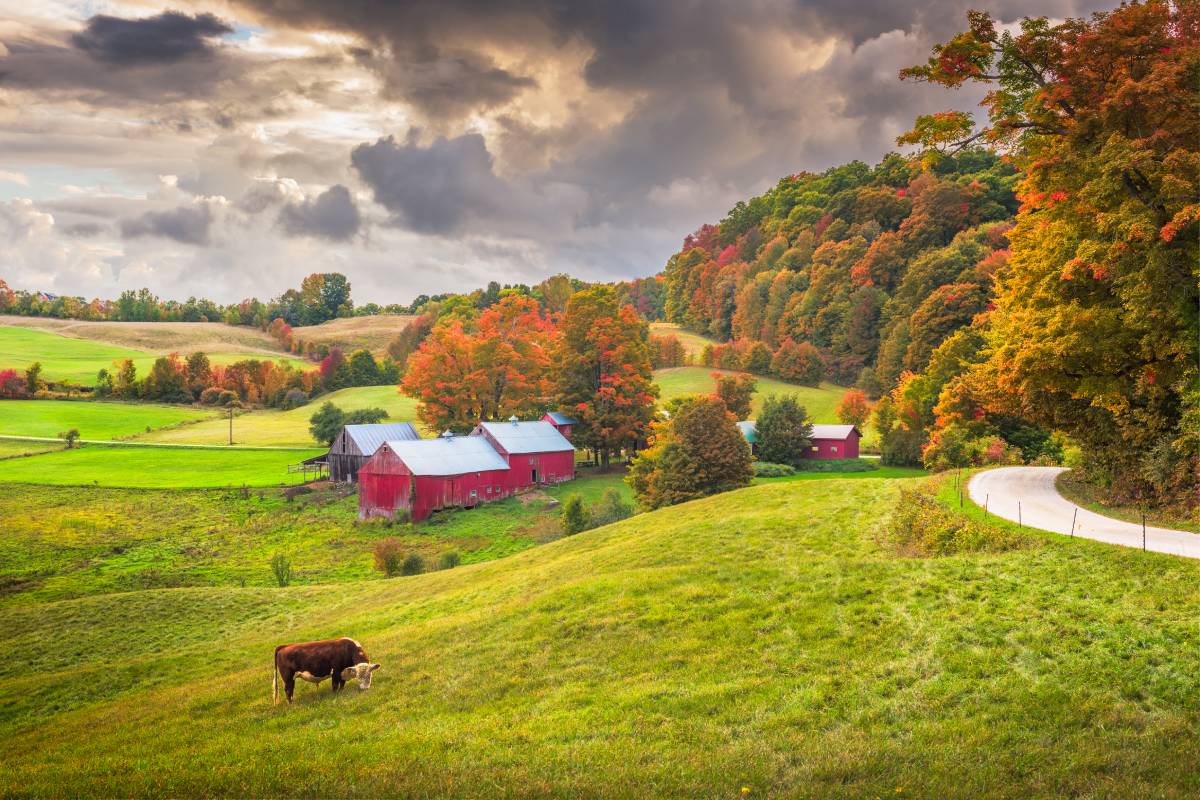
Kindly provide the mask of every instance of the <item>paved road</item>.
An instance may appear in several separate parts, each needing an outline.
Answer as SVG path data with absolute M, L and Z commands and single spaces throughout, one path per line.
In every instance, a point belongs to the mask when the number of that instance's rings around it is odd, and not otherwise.
M 1012 521 L 1021 521 L 1025 525 L 1065 535 L 1071 534 L 1073 514 L 1078 511 L 1073 535 L 1113 544 L 1141 548 L 1143 543 L 1141 525 L 1108 518 L 1075 505 L 1061 496 L 1055 486 L 1055 477 L 1065 469 L 1058 467 L 1003 467 L 977 473 L 968 484 L 968 491 L 972 500 L 982 507 L 986 503 L 989 512 Z M 1146 550 L 1200 559 L 1200 534 L 1146 526 Z

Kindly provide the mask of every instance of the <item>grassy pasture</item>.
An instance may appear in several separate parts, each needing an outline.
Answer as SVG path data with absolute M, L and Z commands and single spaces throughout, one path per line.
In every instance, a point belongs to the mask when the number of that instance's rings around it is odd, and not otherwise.
M 558 509 L 546 509 L 546 496 L 560 499 L 575 491 L 592 503 L 611 487 L 629 496 L 620 474 L 591 474 L 538 495 L 510 499 L 469 510 L 442 513 L 416 525 L 357 524 L 356 495 L 328 486 L 288 502 L 279 490 L 181 490 L 38 487 L 0 483 L 0 518 L 5 520 L 5 533 L 0 539 L 0 606 L 55 601 L 99 594 L 145 589 L 208 586 L 275 586 L 268 564 L 274 553 L 284 553 L 294 566 L 293 584 L 343 583 L 376 577 L 370 549 L 378 539 L 394 536 L 401 540 L 407 552 L 419 554 L 432 569 L 445 551 L 458 551 L 464 563 L 476 563 L 515 553 L 546 540 L 551 527 L 557 532 Z
M 276 340 L 257 328 L 228 325 L 221 323 L 82 321 L 0 315 L 0 325 L 20 327 L 45 331 L 71 338 L 98 342 L 135 350 L 163 354 L 175 351 L 185 353 L 195 351 L 261 353 L 271 355 L 284 355 Z
M 21 457 L 63 449 L 64 445 L 60 443 L 25 440 L 18 440 L 0 439 L 0 460 Z
M 5 796 L 243 796 L 740 797 L 864 797 L 1193 796 L 1200 791 L 1200 633 L 1194 621 L 1197 562 L 1048 535 L 1036 549 L 936 558 L 902 558 L 880 546 L 877 533 L 895 499 L 898 480 L 820 480 L 759 486 L 644 515 L 495 561 L 414 577 L 325 586 L 157 589 L 0 608 L 0 648 L 29 656 L 0 663 L 0 727 L 13 742 L 0 781 Z M 335 635 L 354 635 L 383 666 L 371 691 L 338 695 L 302 684 L 294 706 L 270 706 L 270 658 L 274 644 Z
M 395 385 L 344 389 L 317 398 L 307 405 L 287 411 L 264 409 L 248 411 L 236 415 L 234 421 L 234 444 L 253 446 L 316 446 L 309 432 L 310 419 L 324 402 L 331 402 L 346 411 L 378 406 L 387 410 L 391 421 L 416 421 L 416 401 L 399 394 Z M 153 431 L 138 437 L 139 441 L 179 444 L 200 444 L 219 445 L 228 443 L 228 420 L 226 416 L 169 429 Z
M 247 358 L 282 360 L 300 368 L 311 369 L 314 365 L 309 362 L 266 350 L 245 351 L 233 349 L 209 350 L 204 342 L 188 344 L 162 352 L 151 352 L 85 339 L 81 339 L 33 328 L 8 326 L 0 326 L 0 367 L 23 370 L 34 362 L 42 363 L 44 380 L 71 382 L 86 386 L 94 384 L 97 372 L 101 369 L 113 370 L 115 363 L 127 358 L 133 360 L 140 376 L 144 376 L 159 356 L 176 349 L 183 355 L 202 349 L 214 364 L 227 364 Z M 145 326 L 170 323 L 140 323 Z M 92 323 L 98 325 L 111 323 Z
M 198 448 L 87 444 L 71 450 L 59 450 L 25 458 L 6 460 L 0 464 L 0 484 L 11 483 L 63 486 L 94 486 L 128 488 L 187 488 L 276 486 L 301 482 L 301 475 L 287 473 L 287 466 L 320 453 L 321 449 L 289 450 Z
M 651 335 L 668 336 L 673 335 L 679 339 L 683 346 L 686 353 L 694 357 L 699 357 L 704 347 L 709 344 L 718 344 L 716 340 L 684 329 L 675 323 L 663 322 L 650 322 L 649 326 Z
M 387 346 L 409 323 L 413 317 L 409 315 L 394 315 L 383 314 L 371 316 L 334 319 L 318 325 L 293 328 L 293 335 L 302 341 L 339 347 L 347 354 L 356 349 L 365 348 L 377 356 L 385 355 Z
M 4 401 L 0 406 L 0 434 L 35 437 L 53 437 L 72 428 L 77 428 L 84 439 L 114 439 L 143 433 L 149 428 L 157 428 L 216 417 L 216 412 L 208 409 L 139 403 L 49 400 Z
M 816 388 L 787 383 L 768 377 L 756 376 L 758 384 L 753 403 L 753 416 L 761 408 L 762 400 L 767 394 L 787 394 L 796 396 L 805 407 L 812 421 L 823 423 L 838 423 L 835 408 L 846 390 L 826 381 Z M 717 370 L 707 367 L 676 367 L 654 371 L 654 379 L 660 388 L 660 402 L 664 403 L 674 397 L 690 394 L 710 394 L 715 386 L 710 373 L 715 372 L 734 374 L 727 370 Z

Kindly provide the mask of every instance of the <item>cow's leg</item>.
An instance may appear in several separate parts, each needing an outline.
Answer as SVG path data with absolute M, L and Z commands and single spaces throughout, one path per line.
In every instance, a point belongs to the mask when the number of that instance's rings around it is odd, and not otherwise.
M 295 672 L 291 669 L 284 669 L 282 672 L 286 697 L 289 704 L 292 702 L 295 685 Z
M 332 672 L 332 692 L 336 694 L 342 687 L 344 683 L 341 678 L 340 671 L 335 668 Z

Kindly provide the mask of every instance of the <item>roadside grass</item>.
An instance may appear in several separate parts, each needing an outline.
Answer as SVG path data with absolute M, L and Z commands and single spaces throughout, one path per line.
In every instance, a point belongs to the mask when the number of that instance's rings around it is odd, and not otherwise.
M 36 437 L 54 437 L 72 428 L 78 429 L 83 439 L 115 439 L 143 433 L 148 429 L 163 427 L 215 417 L 215 411 L 202 408 L 139 403 L 51 400 L 8 400 L 0 402 L 0 434 Z
M 757 477 L 753 480 L 753 484 L 772 484 L 799 481 L 829 479 L 851 480 L 862 479 L 893 479 L 926 477 L 930 474 L 920 468 L 896 466 L 881 466 L 875 470 L 848 472 L 835 472 L 801 471 L 791 475 L 778 477 Z
M 546 509 L 546 497 L 514 498 L 468 510 L 443 513 L 415 526 L 356 522 L 357 500 L 355 492 L 324 484 L 289 501 L 279 489 L 229 490 L 153 490 L 59 487 L 0 484 L 0 518 L 5 521 L 0 543 L 0 606 L 34 604 L 93 595 L 175 587 L 266 587 L 276 585 L 268 563 L 274 554 L 283 553 L 293 565 L 293 585 L 341 583 L 379 577 L 373 567 L 372 546 L 383 537 L 399 537 L 406 552 L 420 555 L 431 571 L 445 552 L 456 551 L 464 564 L 481 562 L 525 550 L 541 542 L 532 532 L 541 520 L 557 521 L 559 509 Z M 573 491 L 594 502 L 610 487 L 630 497 L 620 474 L 587 475 L 544 493 L 558 499 Z
M 6 460 L 0 466 L 0 484 L 15 483 L 61 486 L 96 486 L 120 488 L 192 488 L 277 486 L 300 483 L 302 475 L 287 473 L 287 466 L 323 452 L 319 449 L 292 450 L 147 447 L 127 445 L 85 444 L 71 450 L 58 450 L 26 458 Z
M 321 796 L 520 797 L 743 796 L 857 797 L 1195 796 L 1200 790 L 1200 631 L 1194 621 L 1197 562 L 1054 536 L 1035 549 L 934 558 L 898 558 L 876 544 L 901 481 L 826 480 L 758 486 L 654 512 L 494 561 L 415 577 L 320 586 L 152 590 L 0 608 L 0 648 L 26 656 L 0 663 L 0 727 L 13 742 L 0 775 L 0 793 L 9 796 Z M 353 635 L 382 666 L 371 691 L 337 695 L 302 684 L 294 706 L 270 706 L 270 657 L 276 643 Z
M 1143 509 L 1135 505 L 1114 505 L 1103 502 L 1098 496 L 1095 488 L 1081 477 L 1077 477 L 1072 469 L 1060 474 L 1056 480 L 1056 488 L 1065 498 L 1081 507 L 1105 516 L 1138 524 L 1142 522 Z M 1152 508 L 1145 510 L 1145 518 L 1147 525 L 1196 533 L 1200 533 L 1200 517 L 1189 517 L 1179 513 L 1172 513 Z
M 388 412 L 390 421 L 416 421 L 416 401 L 399 393 L 396 386 L 375 386 L 344 389 L 314 398 L 310 403 L 292 410 L 258 409 L 235 414 L 233 425 L 234 444 L 253 446 L 318 446 L 309 433 L 310 419 L 325 402 L 332 402 L 343 410 L 348 411 L 371 407 L 382 407 Z M 226 415 L 195 423 L 147 433 L 137 437 L 137 441 L 183 444 L 225 445 L 229 440 L 229 423 Z
M 764 397 L 770 394 L 793 395 L 803 404 L 812 420 L 821 423 L 837 423 L 836 408 L 846 389 L 824 381 L 819 387 L 809 387 L 788 383 L 764 376 L 756 376 L 757 388 L 753 401 L 752 418 L 760 411 Z M 675 397 L 691 394 L 710 394 L 714 389 L 714 382 L 710 374 L 715 371 L 726 374 L 734 374 L 727 370 L 717 370 L 707 367 L 676 367 L 654 371 L 654 379 L 660 388 L 660 403 L 664 403 Z
M 116 363 L 128 358 L 134 362 L 140 376 L 144 376 L 162 354 L 176 350 L 183 355 L 202 349 L 214 364 L 227 364 L 247 358 L 281 360 L 304 369 L 314 369 L 314 364 L 277 352 L 239 350 L 235 348 L 210 350 L 203 346 L 183 346 L 160 352 L 149 352 L 87 339 L 79 339 L 39 329 L 1 325 L 0 330 L 0 368 L 14 368 L 22 371 L 34 362 L 41 362 L 43 369 L 42 379 L 50 381 L 65 381 L 85 386 L 93 386 L 99 369 L 113 370 Z M 146 326 L 163 323 L 141 323 Z
M 684 347 L 685 352 L 694 357 L 698 357 L 706 345 L 718 343 L 715 339 L 683 329 L 675 323 L 663 322 L 650 322 L 649 326 L 651 335 L 668 336 L 676 336 Z
M 377 356 L 385 355 L 388 344 L 414 319 L 411 315 L 397 315 L 382 314 L 370 316 L 334 319 L 318 325 L 293 328 L 293 335 L 306 343 L 323 344 L 340 347 L 347 355 L 355 349 L 366 348 Z

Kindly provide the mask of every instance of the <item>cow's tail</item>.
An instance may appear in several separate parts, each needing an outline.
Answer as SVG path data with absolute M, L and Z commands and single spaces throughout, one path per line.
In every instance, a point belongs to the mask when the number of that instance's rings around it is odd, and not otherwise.
M 273 705 L 277 705 L 278 701 L 278 679 L 279 675 L 278 670 L 278 648 L 274 654 L 273 663 L 272 689 Z

